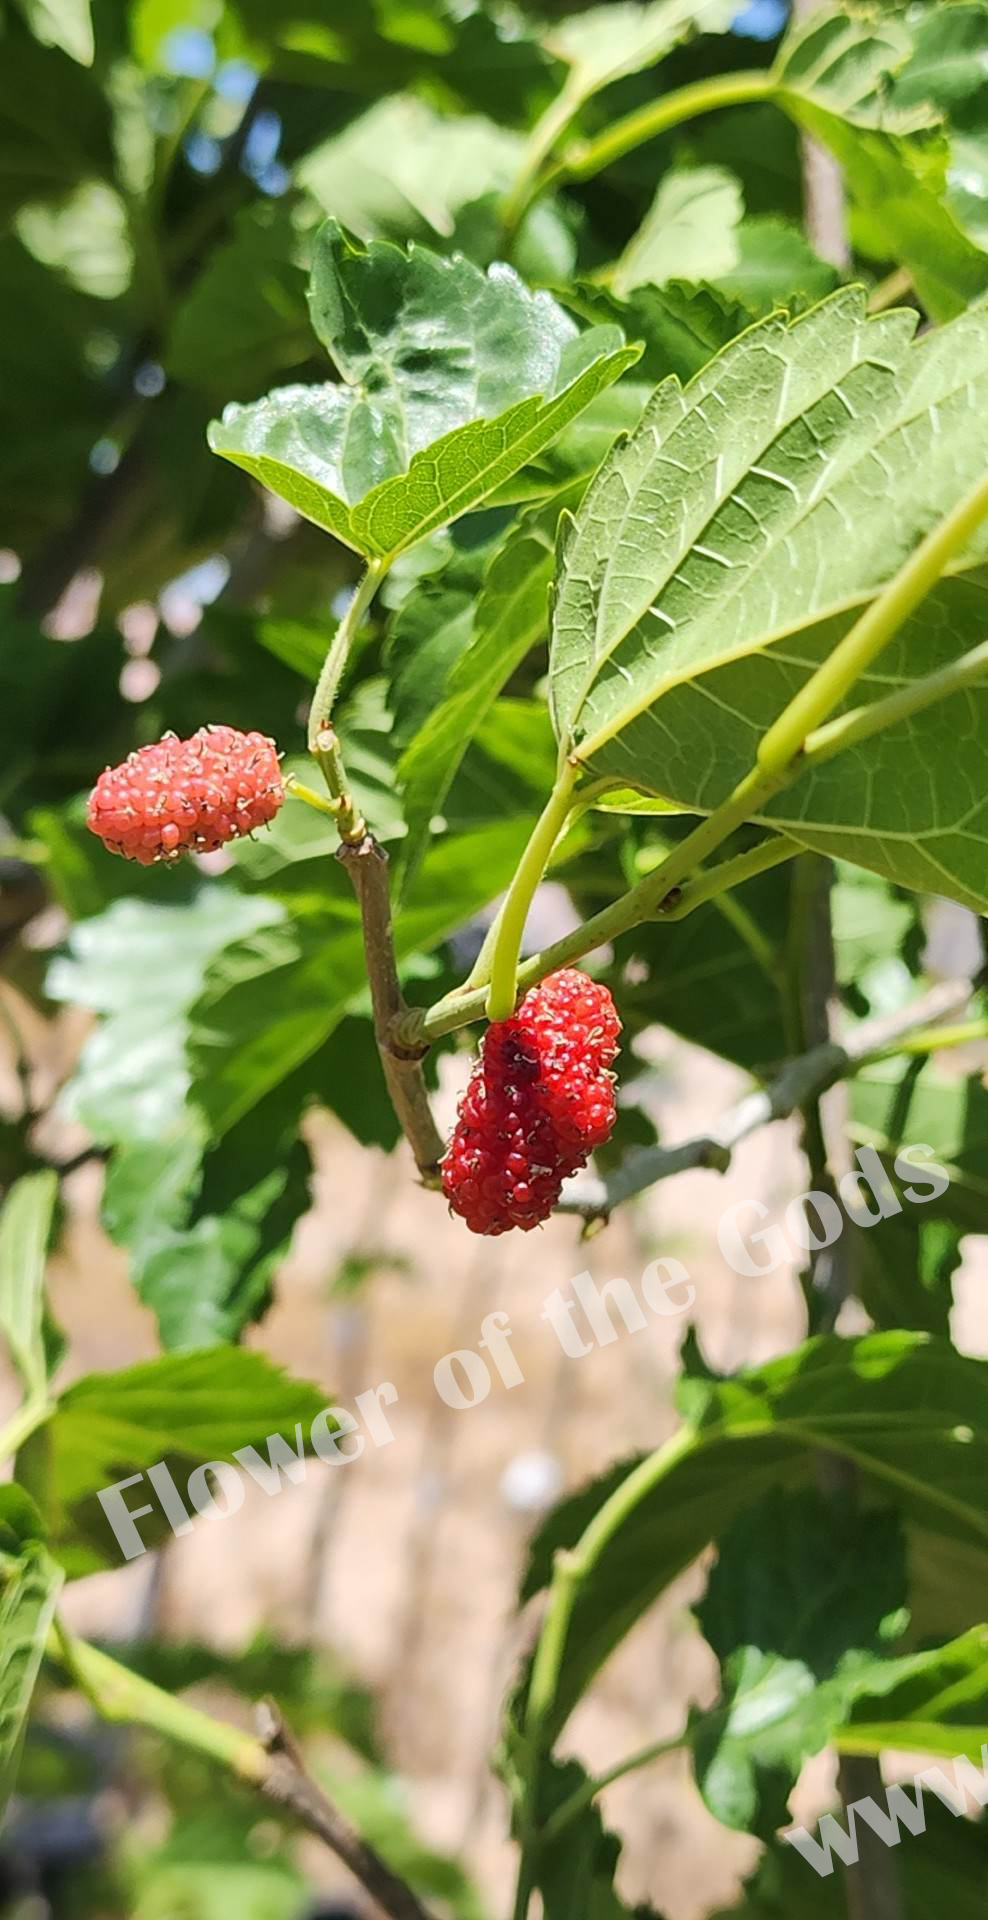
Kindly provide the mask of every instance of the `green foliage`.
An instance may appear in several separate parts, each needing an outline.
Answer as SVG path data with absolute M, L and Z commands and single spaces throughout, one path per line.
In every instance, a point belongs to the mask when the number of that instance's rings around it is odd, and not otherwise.
M 849 1702 L 877 1676 L 881 1684 L 888 1653 L 906 1620 L 907 1575 L 901 1533 L 894 1514 L 866 1510 L 849 1516 L 812 1492 L 769 1497 L 735 1523 L 718 1544 L 718 1559 L 698 1614 L 699 1624 L 722 1664 L 721 1700 L 711 1712 L 696 1715 L 691 1734 L 699 1784 L 707 1804 L 724 1825 L 768 1837 L 786 1822 L 786 1805 L 804 1759 L 828 1743 L 847 1716 Z
M 465 260 L 446 261 L 422 248 L 402 255 L 383 242 L 364 248 L 328 221 L 317 238 L 310 289 L 312 325 L 347 384 L 278 390 L 252 408 L 229 407 L 211 430 L 211 447 L 247 470 L 301 513 L 363 554 L 385 561 L 480 502 L 543 450 L 578 413 L 637 357 L 611 329 L 581 337 L 548 295 L 531 295 L 513 273 L 482 274 Z
M 317 1386 L 291 1380 L 259 1353 L 227 1346 L 223 1350 L 160 1357 L 113 1374 L 88 1374 L 66 1390 L 46 1431 L 51 1453 L 49 1488 L 54 1535 L 73 1575 L 121 1562 L 121 1549 L 96 1494 L 163 1459 L 182 1493 L 191 1470 L 212 1460 L 231 1460 L 235 1450 L 255 1445 L 264 1456 L 268 1437 L 278 1432 L 294 1447 L 298 1422 L 307 1443 L 309 1425 L 328 1398 Z M 165 1514 L 155 1503 L 142 1537 L 150 1544 L 168 1529 Z
M 0 1601 L 0 1806 L 6 1807 L 16 1776 L 27 1718 L 62 1579 L 61 1571 L 41 1545 L 28 1544 L 7 1574 Z
M 47 1382 L 47 1364 L 44 1339 L 44 1302 L 43 1289 L 47 1250 L 57 1195 L 57 1180 L 50 1171 L 25 1176 L 12 1186 L 0 1210 L 0 1328 L 16 1368 L 27 1400 L 44 1400 Z
M 747 1375 L 724 1380 L 690 1378 L 682 1387 L 685 1427 L 667 1446 L 618 1479 L 607 1475 L 600 1486 L 554 1513 L 534 1544 L 526 1585 L 531 1589 L 547 1581 L 552 1551 L 582 1542 L 581 1563 L 586 1562 L 569 1616 L 563 1662 L 546 1726 L 558 1731 L 605 1658 L 650 1602 L 702 1548 L 771 1486 L 805 1487 L 815 1468 L 815 1451 L 822 1446 L 854 1462 L 866 1483 L 894 1501 L 908 1524 L 983 1552 L 988 1530 L 979 1459 L 988 1447 L 987 1375 L 984 1363 L 961 1358 L 946 1342 L 897 1331 L 856 1340 L 819 1339 Z
M 789 327 L 770 319 L 727 348 L 682 394 L 676 385 L 660 386 L 637 432 L 605 462 L 562 544 L 553 619 L 552 700 L 557 737 L 593 768 L 700 811 L 716 806 L 750 767 L 766 714 L 783 706 L 897 566 L 923 527 L 957 501 L 980 469 L 978 372 L 988 344 L 985 310 L 978 308 L 922 343 L 910 346 L 911 322 L 903 313 L 865 319 L 859 298 L 837 294 Z M 962 746 L 974 738 L 970 691 L 893 728 L 811 775 L 770 808 L 770 818 L 809 846 L 851 858 L 913 888 L 931 884 L 970 905 L 985 906 L 983 847 L 977 837 L 976 777 Z M 908 651 L 910 675 L 956 655 L 980 630 L 982 588 L 978 571 L 946 582 L 893 644 Z M 864 699 L 888 688 L 889 656 L 885 656 Z M 915 763 L 936 769 L 933 783 L 916 781 Z M 711 402 L 728 427 L 719 435 L 707 414 Z M 944 437 L 955 408 L 969 423 Z M 647 566 L 631 561 L 647 539 Z M 948 757 L 938 747 L 948 731 L 954 745 Z
M 988 4 L 826 5 L 767 45 L 734 28 L 737 0 L 490 0 L 137 1 L 9 0 L 0 65 L 0 499 L 0 924 L 11 1075 L 1 1125 L 0 1332 L 21 1394 L 5 1433 L 14 1476 L 0 1491 L 0 1779 L 11 1789 L 61 1580 L 120 1563 L 99 1492 L 164 1460 L 182 1493 L 192 1469 L 307 1428 L 328 1394 L 282 1375 L 254 1344 L 311 1187 L 306 1116 L 319 1107 L 381 1159 L 382 1193 L 404 1176 L 375 1030 L 360 912 L 331 815 L 290 798 L 270 828 L 216 860 L 143 870 L 107 856 L 85 826 L 87 789 L 135 747 L 215 720 L 272 734 L 292 782 L 319 784 L 303 735 L 316 684 L 354 806 L 387 853 L 398 983 L 451 1045 L 481 919 L 510 888 L 513 939 L 541 872 L 562 883 L 579 918 L 606 917 L 574 947 L 613 991 L 624 1026 L 616 1128 L 594 1171 L 626 1176 L 655 1142 L 657 1027 L 772 1085 L 820 1033 L 823 997 L 841 1034 L 924 1005 L 930 896 L 988 912 L 984 521 L 833 710 L 865 714 L 925 678 L 929 701 L 743 809 L 720 811 L 756 765 L 767 731 L 984 476 L 988 451 Z M 720 1670 L 716 1699 L 681 1729 L 700 1793 L 720 1823 L 758 1836 L 765 1849 L 735 1911 L 754 1920 L 845 1914 L 840 1875 L 821 1882 L 776 1839 L 804 1761 L 829 1746 L 853 1762 L 893 1750 L 977 1757 L 988 1732 L 985 1608 L 987 1365 L 953 1350 L 955 1277 L 988 1220 L 983 1052 L 940 1052 L 928 1036 L 848 1062 L 841 1153 L 827 1169 L 812 1090 L 800 1115 L 809 1186 L 833 1185 L 854 1148 L 873 1148 L 884 1171 L 881 1219 L 844 1221 L 839 1252 L 805 1263 L 806 1343 L 765 1366 L 722 1379 L 685 1343 L 682 1428 L 663 1449 L 615 1466 L 604 1422 L 598 1480 L 563 1501 L 532 1541 L 524 1597 L 548 1591 L 505 1728 L 500 1761 L 521 1861 L 515 1919 L 625 1920 L 619 1838 L 598 1808 L 593 1752 L 553 1748 L 606 1661 L 660 1593 L 708 1549 L 716 1555 L 697 1617 Z M 162 1762 L 158 1740 L 122 1747 L 134 1834 L 72 1888 L 73 1913 L 292 1920 L 308 1896 L 296 1852 L 204 1765 L 228 1736 L 174 1695 L 200 1683 L 280 1696 L 298 1733 L 342 1743 L 318 1759 L 333 1797 L 428 1906 L 480 1920 L 482 1899 L 463 1869 L 419 1840 L 378 1743 L 369 1699 L 334 1663 L 265 1637 L 243 1652 L 143 1644 L 116 1676 L 128 1713 L 203 1750 Z M 62 1385 L 44 1282 L 63 1168 L 103 1161 L 102 1218 L 159 1333 L 157 1358 Z M 905 1920 L 982 1912 L 985 1827 L 933 1813 L 928 1834 L 906 1843 Z M 413 1263 L 369 1228 L 327 1254 L 327 1288 L 341 1298 Z M 846 243 L 804 204 L 803 134 L 837 159 L 846 198 Z M 781 831 L 802 854 L 717 893 L 716 861 L 757 860 Z M 817 854 L 837 864 L 828 903 L 834 982 L 822 927 L 806 919 Z M 396 1044 L 413 1081 L 416 1024 L 404 1015 Z M 86 1034 L 47 1113 L 52 1073 L 81 1031 Z M 957 1019 L 985 1032 L 983 980 Z M 36 1062 L 34 1035 L 55 1011 L 59 1040 Z M 159 1505 L 138 1523 L 150 1547 L 166 1536 Z M 964 654 L 967 682 L 932 694 Z M 433 1049 L 416 1097 L 441 1078 Z

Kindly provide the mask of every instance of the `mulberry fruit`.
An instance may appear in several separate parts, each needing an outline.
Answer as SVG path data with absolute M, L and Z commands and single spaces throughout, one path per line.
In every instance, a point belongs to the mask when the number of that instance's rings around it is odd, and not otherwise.
M 243 733 L 229 726 L 205 726 L 186 741 L 172 735 L 131 753 L 119 767 L 105 769 L 88 800 L 87 824 L 110 851 L 144 865 L 176 859 L 183 851 L 210 852 L 274 819 L 283 801 L 284 790 L 274 741 L 257 732 Z
M 529 991 L 512 1017 L 488 1027 L 442 1167 L 443 1190 L 451 1207 L 475 1233 L 499 1234 L 513 1227 L 529 1230 L 547 1218 L 559 1197 L 563 1180 L 583 1167 L 591 1152 L 608 1139 L 615 1121 L 614 1085 L 610 1067 L 617 1053 L 620 1024 L 609 991 L 574 969 L 564 969 Z

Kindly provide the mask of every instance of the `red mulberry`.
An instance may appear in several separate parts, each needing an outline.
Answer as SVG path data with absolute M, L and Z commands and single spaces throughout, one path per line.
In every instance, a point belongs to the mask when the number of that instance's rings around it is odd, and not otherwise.
M 110 851 L 144 865 L 176 859 L 183 851 L 210 852 L 274 819 L 283 801 L 284 791 L 274 742 L 256 731 L 245 734 L 229 726 L 205 726 L 184 742 L 173 735 L 131 753 L 121 766 L 105 769 L 90 797 L 86 823 Z
M 514 1017 L 488 1027 L 443 1164 L 443 1188 L 451 1207 L 476 1233 L 499 1234 L 514 1226 L 528 1230 L 547 1218 L 559 1197 L 563 1180 L 584 1165 L 591 1152 L 607 1140 L 615 1122 L 613 1077 L 608 1070 L 617 1053 L 620 1023 L 608 990 L 571 968 L 548 977 L 524 997 Z

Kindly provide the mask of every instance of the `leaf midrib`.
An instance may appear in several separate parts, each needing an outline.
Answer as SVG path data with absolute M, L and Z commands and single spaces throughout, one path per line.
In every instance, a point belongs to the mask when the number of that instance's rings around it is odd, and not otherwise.
M 665 676 L 656 686 L 653 682 L 644 696 L 631 702 L 594 734 L 578 742 L 581 755 L 590 758 L 674 687 L 753 654 L 855 606 L 866 606 L 881 589 L 881 584 L 813 610 L 799 618 L 706 661 L 693 663 Z M 842 483 L 861 464 L 896 435 L 905 432 L 972 382 L 971 376 L 958 370 L 953 384 L 935 400 L 904 413 L 899 406 L 879 439 L 857 447 L 837 476 Z M 812 494 L 792 521 L 770 540 L 756 562 L 717 604 L 715 619 L 719 624 L 731 604 L 778 551 L 783 539 L 790 539 L 830 494 L 835 475 L 829 474 L 827 492 Z M 616 653 L 696 546 L 733 495 L 723 495 L 676 566 L 653 592 L 648 607 L 618 634 L 607 650 L 596 657 L 574 710 L 576 717 L 598 679 L 601 667 Z M 756 458 L 760 463 L 775 442 L 801 417 L 805 409 L 789 418 L 764 445 Z M 948 575 L 969 572 L 984 564 L 983 559 L 961 559 L 945 570 Z M 815 405 L 834 392 L 841 382 L 837 380 L 821 393 Z M 881 364 L 871 356 L 865 355 L 855 361 L 855 368 L 866 363 Z M 702 631 L 702 622 L 696 622 L 696 632 Z M 630 502 L 622 521 L 631 512 Z M 708 627 L 712 616 L 705 615 Z M 902 365 L 911 357 L 908 351 Z

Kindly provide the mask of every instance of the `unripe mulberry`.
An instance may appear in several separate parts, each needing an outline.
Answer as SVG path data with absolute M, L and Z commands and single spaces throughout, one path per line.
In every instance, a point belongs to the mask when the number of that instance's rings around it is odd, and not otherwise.
M 159 742 L 132 752 L 120 766 L 103 771 L 90 797 L 86 823 L 110 851 L 144 865 L 176 859 L 183 851 L 210 852 L 274 819 L 283 801 L 284 790 L 274 741 L 258 732 L 243 733 L 229 726 L 204 726 L 187 741 L 168 734 Z
M 488 1027 L 467 1089 L 460 1103 L 457 1122 L 442 1168 L 443 1189 L 451 1207 L 478 1234 L 499 1234 L 515 1226 L 527 1231 L 547 1218 L 558 1200 L 563 1180 L 583 1167 L 591 1152 L 608 1139 L 615 1120 L 613 1077 L 608 1070 L 616 1055 L 620 1023 L 608 990 L 571 968 L 549 977 L 525 996 L 513 1017 Z

